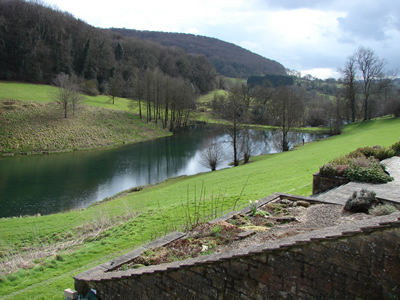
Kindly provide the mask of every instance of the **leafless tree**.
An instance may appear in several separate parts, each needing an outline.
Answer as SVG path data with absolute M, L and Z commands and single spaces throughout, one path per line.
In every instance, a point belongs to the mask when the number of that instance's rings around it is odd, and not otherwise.
M 358 91 L 357 78 L 357 64 L 356 57 L 357 56 L 353 55 L 348 57 L 344 67 L 339 69 L 340 74 L 341 73 L 343 77 L 343 81 L 345 92 L 344 96 L 348 101 L 351 114 L 351 119 L 354 123 L 356 119 L 356 96 Z
M 379 95 L 390 83 L 390 79 L 385 76 L 384 72 L 384 68 L 386 64 L 385 60 L 379 59 L 376 55 L 373 50 L 364 47 L 360 47 L 354 56 L 359 70 L 361 74 L 362 83 L 361 88 L 363 96 L 364 120 L 370 119 L 370 113 L 369 102 L 371 97 L 375 95 Z
M 215 102 L 217 113 L 223 118 L 231 122 L 225 126 L 228 134 L 230 136 L 233 149 L 233 165 L 238 167 L 239 163 L 240 144 L 239 142 L 244 123 L 248 122 L 249 116 L 250 99 L 248 87 L 246 85 L 236 84 L 230 91 L 229 97 L 220 97 Z
M 208 139 L 205 143 L 203 149 L 200 154 L 201 162 L 204 166 L 212 168 L 211 169 L 211 171 L 215 171 L 218 166 L 224 161 L 225 157 L 223 150 L 220 143 L 217 142 L 212 139 Z
M 110 99 L 111 101 L 112 99 L 112 104 L 115 104 L 115 98 L 119 96 L 121 96 L 121 94 L 123 87 L 123 79 L 119 76 L 114 76 L 109 79 L 107 93 Z
M 303 101 L 297 92 L 293 88 L 285 87 L 280 87 L 275 90 L 275 94 L 269 104 L 270 112 L 275 119 L 282 132 L 281 140 L 280 144 L 282 151 L 288 151 L 289 149 L 288 133 L 295 127 L 300 125 L 304 114 L 304 105 Z
M 73 112 L 73 116 L 75 113 L 75 111 L 78 104 L 80 102 L 84 99 L 83 98 L 79 91 L 79 86 L 74 77 L 68 75 L 64 73 L 59 73 L 53 81 L 54 84 L 57 88 L 54 93 L 54 97 L 57 102 L 61 104 L 64 112 L 64 117 L 68 119 L 68 110 L 71 105 Z
M 243 154 L 243 162 L 244 164 L 248 163 L 251 157 L 254 153 L 255 149 L 254 145 L 252 141 L 250 129 L 248 128 L 244 128 L 241 135 L 240 149 L 242 154 Z

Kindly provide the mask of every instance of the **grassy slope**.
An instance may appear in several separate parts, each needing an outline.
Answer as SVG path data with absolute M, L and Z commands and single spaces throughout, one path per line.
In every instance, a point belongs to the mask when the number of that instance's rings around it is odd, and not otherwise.
M 7 82 L 0 82 L 0 120 L 1 124 L 0 133 L 0 153 L 24 153 L 46 151 L 59 151 L 84 148 L 96 148 L 108 145 L 116 145 L 127 142 L 131 142 L 168 135 L 170 133 L 153 124 L 145 124 L 134 114 L 138 107 L 132 109 L 128 106 L 132 101 L 118 97 L 113 105 L 107 96 L 86 97 L 83 105 L 79 107 L 75 116 L 70 115 L 68 119 L 63 118 L 63 112 L 57 104 L 52 101 L 55 88 L 50 86 Z M 16 99 L 24 101 L 8 101 Z
M 133 210 L 139 214 L 135 217 L 127 220 L 103 233 L 94 241 L 70 248 L 46 259 L 38 259 L 28 268 L 0 278 L 0 298 L 11 299 L 62 299 L 62 290 L 68 287 L 73 287 L 73 276 L 100 263 L 127 252 L 143 243 L 180 225 L 184 216 L 182 203 L 199 197 L 202 185 L 206 190 L 206 207 L 210 206 L 212 195 L 214 199 L 218 198 L 219 205 L 224 205 L 224 210 L 233 208 L 233 203 L 240 195 L 242 188 L 246 185 L 242 197 L 238 200 L 241 206 L 247 205 L 249 200 L 259 199 L 275 192 L 285 192 L 303 195 L 310 195 L 312 186 L 312 173 L 316 172 L 319 166 L 339 155 L 344 154 L 358 147 L 378 144 L 388 146 L 399 140 L 400 119 L 382 119 L 374 121 L 353 124 L 345 128 L 344 134 L 303 146 L 294 151 L 280 154 L 261 156 L 253 158 L 253 163 L 235 168 L 195 176 L 178 178 L 108 202 L 93 206 L 87 209 L 40 217 L 0 219 L 0 250 L 7 254 L 6 249 L 19 249 L 53 244 L 57 241 L 63 243 L 79 237 L 81 225 L 89 225 L 114 216 L 122 216 Z M 0 98 L 51 101 L 42 92 L 52 88 L 47 86 L 25 85 L 18 84 L 8 91 L 3 87 L 11 85 L 0 82 Z M 116 105 L 107 103 L 107 97 L 102 96 L 88 99 L 86 103 L 103 107 L 127 110 L 129 101 L 124 99 L 117 99 Z M 225 196 L 217 197 L 218 193 Z
M 0 219 L 0 237 L 3 245 L 28 244 L 37 240 L 43 241 L 46 237 L 63 237 L 69 232 L 75 234 L 77 226 L 105 215 L 124 215 L 128 208 L 138 211 L 139 215 L 107 231 L 99 240 L 76 247 L 67 252 L 61 252 L 58 258 L 54 257 L 38 262 L 36 267 L 4 277 L 0 284 L 0 296 L 11 299 L 39 298 L 62 298 L 62 289 L 73 286 L 72 276 L 82 271 L 128 251 L 159 234 L 172 229 L 163 227 L 167 224 L 178 226 L 183 214 L 183 204 L 188 199 L 194 199 L 195 189 L 199 198 L 201 185 L 205 187 L 208 200 L 220 192 L 224 194 L 225 209 L 231 209 L 247 180 L 249 180 L 239 201 L 240 206 L 248 205 L 248 200 L 259 199 L 274 192 L 285 192 L 303 195 L 310 195 L 312 186 L 312 173 L 317 172 L 319 166 L 335 157 L 346 153 L 358 147 L 378 144 L 386 146 L 391 145 L 399 139 L 400 119 L 381 119 L 351 125 L 347 127 L 342 135 L 309 144 L 287 153 L 255 157 L 253 163 L 235 168 L 195 176 L 178 178 L 111 201 L 82 210 L 48 216 L 10 219 Z

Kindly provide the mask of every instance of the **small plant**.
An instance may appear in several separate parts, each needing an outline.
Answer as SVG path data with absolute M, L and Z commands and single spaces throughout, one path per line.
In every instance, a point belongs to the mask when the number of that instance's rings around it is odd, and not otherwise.
M 380 204 L 376 206 L 369 209 L 369 213 L 370 215 L 379 216 L 388 215 L 390 214 L 398 211 L 396 207 L 392 205 L 388 204 Z
M 211 232 L 213 236 L 220 237 L 221 235 L 222 230 L 222 226 L 220 225 L 216 225 L 211 228 Z
M 255 200 L 254 202 L 251 200 L 249 200 L 251 208 L 251 211 L 250 216 L 255 216 L 257 212 L 257 208 L 258 200 Z
M 376 197 L 376 193 L 372 191 L 369 191 L 365 189 L 362 189 L 358 194 L 355 190 L 352 195 L 347 201 L 344 208 L 346 210 L 353 213 L 360 212 L 369 214 L 368 213 L 369 209 L 373 206 L 378 205 L 379 201 Z
M 270 213 L 266 211 L 262 210 L 258 210 L 254 215 L 255 216 L 259 216 L 263 217 L 270 216 Z

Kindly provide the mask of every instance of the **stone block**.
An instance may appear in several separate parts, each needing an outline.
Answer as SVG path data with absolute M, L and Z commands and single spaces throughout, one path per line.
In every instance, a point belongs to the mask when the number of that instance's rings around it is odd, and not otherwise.
M 78 298 L 78 292 L 69 288 L 64 290 L 64 297 L 66 297 L 68 299 L 74 300 Z

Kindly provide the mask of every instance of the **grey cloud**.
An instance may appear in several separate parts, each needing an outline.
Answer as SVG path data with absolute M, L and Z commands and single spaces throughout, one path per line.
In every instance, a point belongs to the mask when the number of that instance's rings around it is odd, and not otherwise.
M 398 3 L 393 1 L 391 5 L 381 5 L 384 3 L 376 2 L 352 7 L 348 12 L 347 16 L 342 18 L 338 18 L 339 27 L 344 33 L 348 33 L 354 36 L 354 38 L 367 39 L 382 41 L 389 38 L 388 30 L 397 28 L 392 25 L 397 23 L 399 23 L 398 14 L 400 7 Z

